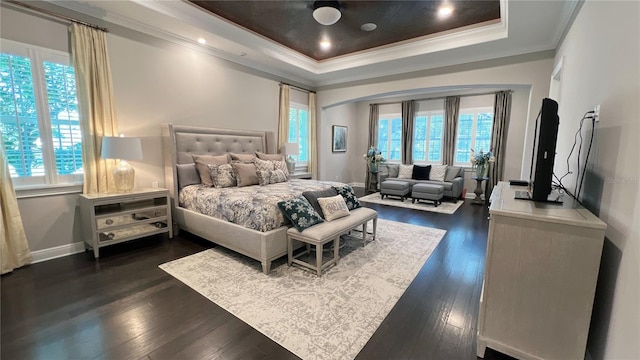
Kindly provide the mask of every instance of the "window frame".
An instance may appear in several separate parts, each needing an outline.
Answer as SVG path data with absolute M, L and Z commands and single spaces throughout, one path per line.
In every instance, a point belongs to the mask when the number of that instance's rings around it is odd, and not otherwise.
M 58 119 L 51 119 L 49 108 L 49 99 L 44 68 L 44 63 L 49 62 L 66 66 L 71 66 L 70 54 L 60 51 L 20 42 L 0 38 L 1 53 L 29 58 L 30 62 L 36 113 L 40 140 L 41 144 L 44 175 L 11 177 L 15 189 L 19 197 L 26 197 L 65 193 L 71 193 L 80 191 L 83 183 L 83 174 L 58 174 L 56 160 L 52 126 Z M 80 122 L 78 118 L 78 128 L 82 131 Z
M 472 114 L 473 115 L 472 124 L 471 139 L 469 149 L 473 148 L 477 152 L 481 151 L 486 152 L 491 149 L 476 149 L 475 144 L 477 136 L 478 115 L 481 113 L 490 113 L 492 118 L 492 127 L 493 125 L 493 120 L 494 110 L 493 106 L 484 106 L 482 107 L 476 107 L 460 109 L 457 121 L 458 121 L 456 134 L 455 141 L 455 145 L 453 161 L 454 162 L 453 166 L 471 167 L 470 159 L 464 162 L 460 162 L 456 161 L 457 157 L 458 149 L 458 143 L 460 132 L 460 116 Z M 491 143 L 491 138 L 493 134 L 492 133 L 489 139 L 489 143 Z
M 290 100 L 289 107 L 289 111 L 296 110 L 296 119 L 300 119 L 299 118 L 300 111 L 306 111 L 307 113 L 308 128 L 307 131 L 307 159 L 311 159 L 311 151 L 312 151 L 310 142 L 311 138 L 310 134 L 311 128 L 310 119 L 309 108 L 308 104 L 303 104 L 291 101 Z M 308 171 L 309 164 L 309 160 L 303 161 L 299 161 L 300 152 L 302 149 L 299 143 L 297 141 L 299 148 L 299 154 L 293 158 L 296 160 L 295 172 L 304 172 Z M 296 125 L 296 139 L 300 139 L 300 122 L 298 121 Z M 287 142 L 290 142 L 289 131 L 287 133 Z M 291 126 L 291 118 L 289 118 L 288 130 Z
M 425 160 L 416 160 L 413 156 L 413 152 L 412 155 L 413 163 L 423 165 L 441 165 L 444 160 L 443 152 L 444 134 L 444 124 L 445 118 L 444 109 L 441 110 L 436 110 L 420 111 L 415 114 L 413 119 L 414 125 L 414 132 L 412 140 L 413 144 L 413 149 L 415 149 L 416 141 L 415 136 L 417 127 L 416 124 L 418 117 L 426 117 L 427 119 L 425 135 L 426 136 L 424 144 L 425 146 Z M 440 143 L 440 161 L 430 161 L 428 157 L 431 128 L 431 121 L 433 116 L 440 116 L 442 119 L 442 125 Z
M 402 151 L 403 142 L 402 144 L 404 130 L 402 126 L 402 114 L 395 112 L 393 113 L 389 113 L 379 114 L 378 119 L 378 130 L 376 148 L 380 150 L 379 146 L 380 138 L 379 134 L 380 130 L 380 122 L 383 120 L 389 120 L 389 124 L 387 132 L 388 137 L 387 142 L 389 153 L 385 156 L 384 151 L 383 154 L 386 163 L 393 164 L 402 164 L 402 153 L 400 153 L 400 159 L 396 160 L 392 160 L 390 156 L 393 130 L 392 125 L 392 121 L 399 119 L 401 123 L 400 150 Z

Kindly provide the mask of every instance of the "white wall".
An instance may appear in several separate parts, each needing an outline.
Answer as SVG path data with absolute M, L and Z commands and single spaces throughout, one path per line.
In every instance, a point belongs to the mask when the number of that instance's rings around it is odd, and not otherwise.
M 640 223 L 639 161 L 640 123 L 639 101 L 640 97 L 640 3 L 621 1 L 586 1 L 580 11 L 556 55 L 556 62 L 563 60 L 559 107 L 560 124 L 555 173 L 566 173 L 565 160 L 573 143 L 573 138 L 583 114 L 601 103 L 601 120 L 597 125 L 588 174 L 585 181 L 585 201 L 608 224 L 588 346 L 592 359 L 640 359 L 640 265 L 639 261 Z M 577 178 L 575 174 L 564 182 L 572 190 Z M 571 163 L 574 173 L 577 165 L 574 158 Z M 592 130 L 584 130 L 584 136 L 588 136 Z M 584 126 L 590 129 L 591 123 Z
M 359 147 L 358 140 L 361 136 L 357 123 L 356 106 L 352 103 L 327 109 L 321 112 L 323 121 L 319 123 L 317 127 L 320 139 L 328 139 L 328 142 L 319 142 L 320 149 L 319 153 L 324 154 L 322 161 L 327 163 L 326 171 L 320 175 L 319 179 L 351 183 L 355 179 L 362 177 L 364 180 L 365 167 L 362 161 L 358 162 L 358 156 L 362 156 L 363 152 L 358 152 Z M 347 151 L 332 153 L 332 134 L 334 125 L 347 126 Z

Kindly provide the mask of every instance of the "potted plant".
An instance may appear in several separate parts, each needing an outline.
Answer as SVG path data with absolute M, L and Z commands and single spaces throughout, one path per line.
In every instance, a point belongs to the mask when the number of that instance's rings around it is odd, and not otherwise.
M 363 156 L 367 162 L 368 168 L 370 172 L 378 172 L 378 166 L 380 163 L 385 161 L 385 160 L 381 154 L 381 151 L 374 147 L 370 147 L 367 151 L 367 153 L 363 155 Z

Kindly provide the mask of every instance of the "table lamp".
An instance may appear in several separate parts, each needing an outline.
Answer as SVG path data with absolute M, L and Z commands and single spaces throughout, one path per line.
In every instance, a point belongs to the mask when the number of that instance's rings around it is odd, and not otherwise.
M 289 156 L 286 158 L 286 162 L 288 170 L 290 174 L 294 174 L 296 162 L 292 155 L 293 154 L 297 156 L 299 155 L 299 147 L 297 143 L 285 143 L 284 148 L 284 153 Z
M 118 192 L 129 192 L 134 189 L 135 169 L 125 160 L 142 160 L 142 155 L 141 142 L 140 138 L 132 137 L 103 137 L 102 142 L 101 157 L 104 159 L 118 159 L 120 160 L 113 172 L 116 188 Z

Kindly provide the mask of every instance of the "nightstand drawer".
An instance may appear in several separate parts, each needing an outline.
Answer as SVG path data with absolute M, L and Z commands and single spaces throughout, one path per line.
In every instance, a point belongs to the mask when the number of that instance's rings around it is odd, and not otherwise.
M 151 235 L 158 233 L 166 232 L 167 225 L 166 221 L 160 221 L 158 222 L 141 224 L 108 231 L 98 232 L 98 241 L 102 243 L 109 242 L 118 242 Z
M 162 207 L 156 207 L 133 210 L 117 213 L 99 216 L 96 216 L 96 230 L 102 230 L 116 228 L 123 226 L 128 226 L 132 224 L 157 220 L 166 220 L 167 210 L 167 206 Z

